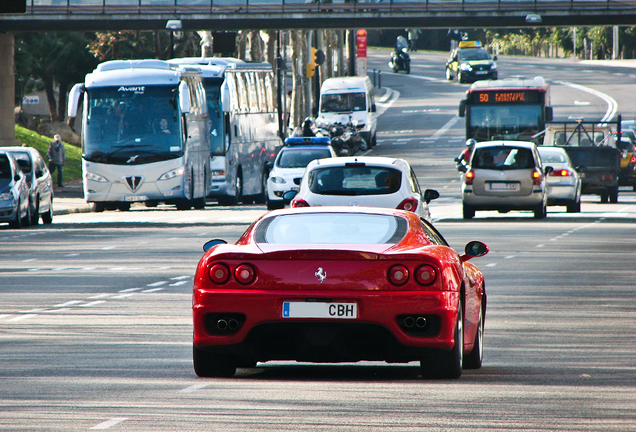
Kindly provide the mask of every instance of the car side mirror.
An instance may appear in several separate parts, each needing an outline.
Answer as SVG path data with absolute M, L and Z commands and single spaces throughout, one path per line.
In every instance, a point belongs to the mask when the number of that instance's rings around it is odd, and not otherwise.
M 554 168 L 551 166 L 545 166 L 544 169 L 544 174 L 547 175 L 554 171 Z
M 286 203 L 288 203 L 292 200 L 294 199 L 298 192 L 294 190 L 289 190 L 291 191 L 288 191 L 283 194 L 283 198 Z
M 587 169 L 585 166 L 578 166 L 574 169 L 579 173 L 585 173 Z
M 203 245 L 203 250 L 207 252 L 208 250 L 217 245 L 222 244 L 226 244 L 228 243 L 224 240 L 220 239 L 212 239 L 214 240 L 210 240 Z
M 457 166 L 457 170 L 463 173 L 466 173 L 468 170 L 467 166 L 463 163 L 458 163 Z
M 440 196 L 438 191 L 436 190 L 430 189 L 426 189 L 424 195 L 424 199 L 427 204 L 431 201 L 436 199 Z
M 482 242 L 478 241 L 472 241 L 465 245 L 465 253 L 460 256 L 460 261 L 465 262 L 473 258 L 480 257 L 486 255 L 489 251 L 488 246 Z
M 372 104 L 371 105 L 370 112 L 375 113 L 376 111 L 376 104 L 374 103 Z
M 14 182 L 15 180 L 16 182 L 20 180 L 22 177 L 19 173 L 17 174 L 15 174 L 14 178 Z
M 467 102 L 465 99 L 460 101 L 459 108 L 458 116 L 461 117 L 465 117 L 466 106 L 466 102 Z

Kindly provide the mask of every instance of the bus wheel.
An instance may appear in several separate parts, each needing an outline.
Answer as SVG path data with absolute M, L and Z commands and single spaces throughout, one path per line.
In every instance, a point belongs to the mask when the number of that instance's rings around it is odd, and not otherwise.
M 206 201 L 205 197 L 201 197 L 193 200 L 193 205 L 194 209 L 201 210 L 205 208 L 206 202 Z
M 242 189 L 242 174 L 240 170 L 239 170 L 235 178 L 234 185 L 234 192 L 235 190 L 234 199 L 234 204 L 239 204 L 243 202 Z
M 93 212 L 98 212 L 96 213 L 103 212 L 105 209 L 105 204 L 102 202 L 94 202 L 90 205 L 92 213 Z
M 255 197 L 254 202 L 257 204 L 266 204 L 268 200 L 267 199 L 267 193 L 268 195 L 267 188 L 267 181 L 269 176 L 269 172 L 268 171 L 264 171 L 262 175 L 261 181 L 262 185 L 262 192 L 258 195 Z
M 129 203 L 119 203 L 117 206 L 117 207 L 119 210 L 120 211 L 129 211 L 131 206 L 131 204 Z

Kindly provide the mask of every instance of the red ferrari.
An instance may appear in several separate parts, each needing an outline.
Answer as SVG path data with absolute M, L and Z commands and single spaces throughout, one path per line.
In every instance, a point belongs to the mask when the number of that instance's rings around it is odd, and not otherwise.
M 435 228 L 412 212 L 391 209 L 350 207 L 311 207 L 272 211 L 254 222 L 233 246 L 217 239 L 207 243 L 195 275 L 193 294 L 193 315 L 194 325 L 193 358 L 196 375 L 204 377 L 231 377 L 238 367 L 254 367 L 258 361 L 293 360 L 301 362 L 337 362 L 382 361 L 397 363 L 420 361 L 422 376 L 428 378 L 459 378 L 463 369 L 481 368 L 486 297 L 483 273 L 467 260 L 485 255 L 489 248 L 482 242 L 470 241 L 461 255 L 451 248 Z

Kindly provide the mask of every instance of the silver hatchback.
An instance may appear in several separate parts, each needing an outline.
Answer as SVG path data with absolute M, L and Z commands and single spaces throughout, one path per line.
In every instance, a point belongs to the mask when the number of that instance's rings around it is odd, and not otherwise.
M 547 192 L 545 174 L 535 143 L 519 141 L 489 141 L 478 143 L 474 148 L 468 168 L 463 175 L 462 187 L 463 219 L 473 219 L 477 210 L 495 210 L 501 213 L 506 213 L 512 210 L 526 210 L 534 212 L 534 217 L 538 219 L 546 218 Z

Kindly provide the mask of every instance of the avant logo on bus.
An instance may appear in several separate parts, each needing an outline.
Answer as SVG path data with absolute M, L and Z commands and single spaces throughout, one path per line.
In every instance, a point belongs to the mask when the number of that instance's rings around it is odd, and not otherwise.
M 131 87 L 121 86 L 118 90 L 118 92 L 127 92 L 144 93 L 145 91 L 145 86 L 135 86 Z

